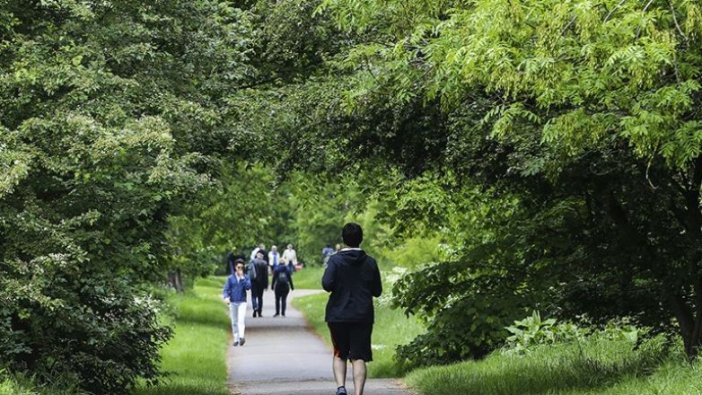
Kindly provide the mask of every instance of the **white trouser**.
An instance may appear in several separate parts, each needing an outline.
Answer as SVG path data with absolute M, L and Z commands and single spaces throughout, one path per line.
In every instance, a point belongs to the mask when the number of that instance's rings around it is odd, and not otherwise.
M 234 341 L 237 342 L 241 339 L 245 337 L 245 318 L 247 303 L 245 302 L 231 302 L 230 305 L 230 316 L 232 327 L 232 332 L 234 337 Z

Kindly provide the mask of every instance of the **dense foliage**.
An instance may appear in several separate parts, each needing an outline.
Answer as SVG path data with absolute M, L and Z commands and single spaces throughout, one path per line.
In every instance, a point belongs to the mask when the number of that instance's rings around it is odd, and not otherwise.
M 338 242 L 338 226 L 350 218 L 362 222 L 369 237 L 365 248 L 381 258 L 415 269 L 395 285 L 396 305 L 424 319 L 429 331 L 399 352 L 409 363 L 440 363 L 487 354 L 507 338 L 506 326 L 533 310 L 568 318 L 585 313 L 596 324 L 625 315 L 638 324 L 681 336 L 688 356 L 695 356 L 702 341 L 702 141 L 700 103 L 702 9 L 695 1 L 571 0 L 456 0 L 191 1 L 67 0 L 0 1 L 0 366 L 34 372 L 41 381 L 61 376 L 97 393 L 126 391 L 138 377 L 157 379 L 157 349 L 170 335 L 157 321 L 158 306 L 147 290 L 171 272 L 193 275 L 209 272 L 229 250 L 240 252 L 258 243 L 296 243 L 301 257 L 314 264 L 323 244 Z
M 262 105 L 281 114 L 281 121 L 268 124 L 266 128 L 286 137 L 292 152 L 308 159 L 298 166 L 333 173 L 345 168 L 356 174 L 398 167 L 406 180 L 391 178 L 374 190 L 389 204 L 380 211 L 391 224 L 413 236 L 441 231 L 448 247 L 443 262 L 428 266 L 405 278 L 396 288 L 400 307 L 431 319 L 429 332 L 406 349 L 411 360 L 442 362 L 484 354 L 507 336 L 503 328 L 534 306 L 549 314 L 568 316 L 587 313 L 598 323 L 619 316 L 630 316 L 638 323 L 681 335 L 689 356 L 695 356 L 702 339 L 702 210 L 699 203 L 702 172 L 699 96 L 701 9 L 691 1 L 448 1 L 380 1 L 328 0 L 322 2 L 315 17 L 330 17 L 342 32 L 339 52 L 327 54 L 325 68 L 317 68 L 303 81 L 278 88 L 279 97 Z M 436 178 L 442 172 L 451 175 L 447 181 Z
M 171 332 L 158 321 L 158 303 L 150 297 L 145 284 L 161 280 L 169 263 L 168 220 L 194 192 L 207 185 L 220 155 L 229 149 L 231 140 L 241 141 L 246 139 L 224 125 L 223 94 L 246 81 L 253 68 L 245 64 L 250 46 L 245 13 L 219 1 L 134 2 L 130 1 L 22 1 L 4 0 L 0 2 L 0 287 L 0 365 L 31 372 L 40 380 L 66 379 L 94 393 L 121 393 L 129 390 L 139 376 L 150 382 L 158 377 L 158 349 Z

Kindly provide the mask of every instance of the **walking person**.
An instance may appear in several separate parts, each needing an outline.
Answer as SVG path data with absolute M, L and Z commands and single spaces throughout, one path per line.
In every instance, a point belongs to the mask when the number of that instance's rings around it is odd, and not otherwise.
M 281 314 L 285 317 L 287 298 L 290 290 L 294 290 L 294 286 L 292 278 L 292 271 L 289 266 L 283 263 L 274 267 L 273 272 L 273 278 L 271 287 L 274 291 L 276 304 L 275 303 L 276 312 L 274 316 L 275 318 Z
M 259 251 L 256 255 L 256 257 L 251 263 L 250 273 L 251 283 L 252 304 L 253 308 L 253 317 L 261 317 L 263 300 L 263 292 L 267 289 L 269 281 L 268 280 L 268 264 L 263 259 L 263 253 Z
M 251 261 L 255 259 L 256 255 L 258 252 L 262 252 L 264 254 L 264 258 L 267 254 L 265 250 L 265 244 L 262 243 L 257 246 L 251 251 L 250 260 Z
M 230 308 L 230 316 L 234 341 L 233 346 L 243 346 L 245 342 L 245 331 L 246 297 L 246 291 L 251 289 L 251 282 L 249 276 L 244 273 L 244 260 L 240 258 L 235 260 L 235 272 L 228 277 L 224 285 L 222 297 L 224 302 L 228 304 Z
M 268 263 L 271 269 L 271 273 L 273 268 L 279 264 L 281 258 L 279 253 L 277 249 L 277 246 L 273 245 L 271 248 L 271 250 L 268 255 Z
M 288 244 L 286 250 L 283 252 L 282 259 L 283 260 L 294 267 L 297 266 L 298 262 L 297 256 L 292 244 Z
M 347 247 L 330 257 L 322 279 L 322 287 L 330 294 L 325 313 L 325 320 L 328 324 L 334 349 L 333 370 L 337 388 L 336 395 L 348 395 L 345 386 L 346 379 L 347 359 L 352 362 L 354 389 L 355 395 L 363 395 L 366 378 L 366 363 L 372 361 L 371 340 L 374 318 L 373 297 L 379 297 L 382 292 L 380 273 L 375 259 L 366 254 L 360 247 L 363 237 L 362 227 L 354 223 L 346 223 L 342 230 L 342 238 Z

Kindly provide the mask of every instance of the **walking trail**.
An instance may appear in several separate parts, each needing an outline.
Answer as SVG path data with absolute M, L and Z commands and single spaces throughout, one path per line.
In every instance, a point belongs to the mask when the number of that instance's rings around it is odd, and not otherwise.
M 250 303 L 247 312 L 245 338 L 247 343 L 242 347 L 233 347 L 229 343 L 228 362 L 228 381 L 232 394 L 253 395 L 333 395 L 336 389 L 332 372 L 332 351 L 309 327 L 300 311 L 291 306 L 290 299 L 320 292 L 315 290 L 295 290 L 289 295 L 286 317 L 273 317 L 275 311 L 273 291 L 269 290 L 264 293 L 263 318 L 253 318 Z M 366 384 L 364 395 L 412 395 L 396 379 L 369 379 Z M 347 391 L 353 395 L 353 384 L 350 364 L 347 371 Z

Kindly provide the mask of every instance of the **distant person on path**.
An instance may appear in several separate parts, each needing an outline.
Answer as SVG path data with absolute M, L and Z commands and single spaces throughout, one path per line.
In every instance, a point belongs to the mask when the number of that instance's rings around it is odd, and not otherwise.
M 285 317 L 287 298 L 290 290 L 294 290 L 294 286 L 290 266 L 283 261 L 282 263 L 274 267 L 273 272 L 272 286 L 270 287 L 274 290 L 276 303 L 275 305 L 276 311 L 274 317 L 279 316 L 282 312 L 282 316 Z
M 245 342 L 245 331 L 246 297 L 246 291 L 251 289 L 251 282 L 248 275 L 244 274 L 244 259 L 238 258 L 235 262 L 235 273 L 229 276 L 225 282 L 222 297 L 224 302 L 228 304 L 230 308 L 230 316 L 234 341 L 233 346 L 243 346 Z
M 322 285 L 325 291 L 331 292 L 326 308 L 325 320 L 328 324 L 334 349 L 333 370 L 337 388 L 336 395 L 347 395 L 345 387 L 347 360 L 352 362 L 355 395 L 362 395 L 366 379 L 366 362 L 372 361 L 371 340 L 374 318 L 373 297 L 380 297 L 382 290 L 382 286 L 379 269 L 375 260 L 359 248 L 363 238 L 362 227 L 355 223 L 346 223 L 342 230 L 342 238 L 347 247 L 330 257 L 322 279 Z
M 288 244 L 286 249 L 283 253 L 282 258 L 285 262 L 293 266 L 297 266 L 298 261 L 297 256 L 292 244 Z
M 252 261 L 256 258 L 256 254 L 259 252 L 261 252 L 264 254 L 264 258 L 266 256 L 265 245 L 266 244 L 261 243 L 261 244 L 253 249 L 250 256 L 250 261 Z
M 271 270 L 280 263 L 281 258 L 279 253 L 277 249 L 277 246 L 273 245 L 271 248 L 271 250 L 268 255 L 268 263 L 271 268 Z
M 326 245 L 322 250 L 322 257 L 323 267 L 326 268 L 328 263 L 329 257 L 335 253 L 335 251 L 331 246 L 330 244 L 326 244 Z
M 253 317 L 261 317 L 263 298 L 263 292 L 267 289 L 269 281 L 268 280 L 268 264 L 263 259 L 263 254 L 260 250 L 256 255 L 256 259 L 251 262 L 250 276 L 252 284 L 251 287 L 253 311 Z

